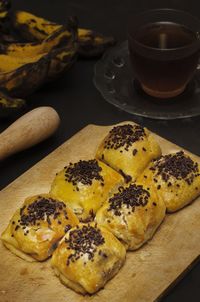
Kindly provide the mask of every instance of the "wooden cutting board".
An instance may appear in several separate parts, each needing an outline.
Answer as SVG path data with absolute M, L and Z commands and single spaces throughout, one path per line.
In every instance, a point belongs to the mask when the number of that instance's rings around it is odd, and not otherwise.
M 54 273 L 50 266 L 50 261 L 46 261 L 42 263 L 28 263 L 14 255 L 9 251 L 0 243 L 0 302 L 36 302 L 40 301 L 45 302 L 113 302 L 111 301 L 120 302 L 149 302 L 159 300 L 163 295 L 191 266 L 198 258 L 200 254 L 200 198 L 182 210 L 174 214 L 168 215 L 151 241 L 136 252 L 128 252 L 125 264 L 118 274 L 110 281 L 106 285 L 104 289 L 92 296 L 83 296 L 78 294 L 62 285 Z M 22 203 L 27 196 L 49 191 L 51 182 L 57 172 L 63 168 L 67 163 L 77 161 L 80 159 L 89 159 L 94 157 L 96 147 L 106 134 L 111 128 L 111 126 L 99 126 L 89 125 L 78 133 L 0 192 L 0 234 L 4 230 L 7 225 L 9 220 L 14 212 Z M 162 148 L 163 153 L 173 152 L 182 149 L 177 146 L 156 135 L 155 135 Z

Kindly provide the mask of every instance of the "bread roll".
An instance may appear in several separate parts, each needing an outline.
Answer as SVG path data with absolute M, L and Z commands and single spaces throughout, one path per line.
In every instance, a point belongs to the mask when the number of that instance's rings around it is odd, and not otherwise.
M 93 223 L 88 224 L 80 224 L 76 227 L 70 230 L 62 240 L 53 255 L 51 262 L 56 274 L 65 285 L 79 293 L 85 294 L 87 293 L 92 294 L 103 288 L 107 281 L 113 277 L 119 270 L 125 261 L 126 251 L 124 247 L 113 234 L 104 228 Z
M 111 191 L 123 183 L 123 177 L 118 173 L 114 170 L 98 160 L 93 159 L 91 160 L 81 160 L 76 163 L 71 163 L 67 166 L 60 172 L 56 176 L 51 187 L 51 193 L 57 198 L 63 199 L 66 203 L 74 212 L 82 222 L 88 222 L 94 219 L 95 214 L 97 210 L 101 207 L 106 198 L 108 198 L 110 191 Z
M 135 124 L 130 124 L 130 123 L 113 127 L 103 141 L 99 146 L 97 150 L 96 157 L 104 162 L 114 169 L 121 173 L 124 177 L 127 182 L 134 181 L 152 159 L 159 157 L 161 154 L 161 150 L 158 144 L 151 133 L 147 129 Z
M 73 227 L 79 223 L 78 219 L 75 215 L 62 201 L 53 199 L 50 195 L 44 194 L 40 194 L 26 199 L 22 207 L 16 211 L 9 223 L 8 227 L 6 229 L 2 234 L 1 238 L 5 246 L 18 256 L 28 261 L 33 261 L 35 260 L 42 261 L 48 258 L 56 247 L 58 242 L 72 226 Z
M 124 187 L 120 187 L 117 192 L 112 195 L 104 204 L 102 208 L 99 209 L 95 218 L 97 223 L 105 227 L 115 235 L 125 245 L 128 250 L 135 250 L 141 246 L 152 237 L 156 230 L 163 220 L 165 216 L 166 207 L 162 200 L 159 200 L 155 191 L 136 183 Z
M 165 155 L 151 162 L 147 168 L 143 172 L 140 176 L 138 180 L 150 187 L 156 189 L 160 198 L 164 200 L 168 212 L 173 212 L 178 210 L 182 208 L 186 205 L 192 202 L 196 197 L 200 195 L 200 171 L 199 164 L 193 159 L 182 151 L 174 153 Z

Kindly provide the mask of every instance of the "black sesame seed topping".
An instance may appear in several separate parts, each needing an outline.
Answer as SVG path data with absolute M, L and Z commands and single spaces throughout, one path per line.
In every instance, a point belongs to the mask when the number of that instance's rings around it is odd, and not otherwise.
M 184 180 L 190 185 L 193 181 L 195 177 L 199 176 L 199 171 L 198 164 L 195 162 L 188 156 L 182 151 L 181 151 L 174 154 L 170 154 L 163 156 L 162 155 L 159 159 L 153 160 L 154 164 L 154 166 L 150 168 L 151 170 L 156 171 L 156 175 L 161 175 L 162 179 L 166 182 L 168 183 L 168 187 L 172 185 L 170 181 L 169 182 L 170 176 L 172 176 L 179 180 L 183 179 Z
M 133 149 L 133 152 L 132 153 L 134 157 L 137 153 L 138 152 L 137 149 Z
M 93 159 L 95 160 L 87 160 L 89 161 L 81 160 L 74 164 L 70 163 L 68 167 L 66 167 L 65 176 L 65 180 L 71 183 L 75 186 L 80 182 L 85 185 L 92 185 L 92 181 L 95 179 L 101 181 L 102 185 L 104 182 L 104 180 L 100 173 L 102 169 L 98 164 L 97 160 Z M 76 188 L 78 190 L 79 190 L 77 186 Z
M 16 225 L 15 230 L 16 231 L 21 227 L 18 225 Z
M 124 177 L 125 183 L 129 183 L 132 179 L 132 177 L 131 176 L 124 173 L 123 170 L 121 170 L 120 168 L 119 173 Z
M 65 226 L 64 232 L 67 233 L 71 228 L 71 224 L 70 226 L 69 224 Z
M 69 266 L 70 262 L 74 262 L 84 255 L 87 254 L 89 260 L 93 260 L 96 250 L 97 252 L 97 247 L 101 245 L 105 242 L 104 238 L 101 233 L 100 229 L 99 229 L 96 224 L 94 227 L 88 224 L 89 225 L 85 225 L 81 228 L 78 228 L 78 227 L 74 230 L 70 231 L 69 235 L 69 239 L 65 239 L 66 244 L 67 242 L 67 249 L 68 247 L 72 250 L 72 253 L 68 256 L 67 263 L 65 263 Z
M 42 220 L 47 221 L 50 226 L 51 224 L 51 219 L 56 219 L 58 215 L 59 217 L 60 211 L 63 211 L 66 207 L 66 205 L 62 202 L 49 198 L 40 197 L 32 203 L 27 206 L 23 206 L 20 210 L 20 222 L 19 222 L 21 226 L 25 227 L 29 225 L 40 225 L 38 221 Z
M 132 125 L 128 124 L 126 125 L 122 125 L 114 127 L 113 127 L 105 141 L 104 146 L 105 149 L 118 149 L 122 147 L 123 147 L 127 152 L 129 148 L 134 142 L 141 140 L 143 140 L 146 135 L 143 127 L 142 127 L 138 125 Z
M 114 194 L 114 196 L 109 199 L 109 206 L 108 211 L 113 211 L 115 216 L 120 216 L 121 214 L 121 210 L 123 206 L 126 206 L 126 208 L 132 210 L 130 211 L 134 212 L 136 206 L 142 206 L 144 207 L 148 202 L 149 196 L 150 198 L 150 193 L 146 190 L 140 185 L 131 184 L 130 186 L 126 188 L 120 187 L 118 189 L 118 193 Z

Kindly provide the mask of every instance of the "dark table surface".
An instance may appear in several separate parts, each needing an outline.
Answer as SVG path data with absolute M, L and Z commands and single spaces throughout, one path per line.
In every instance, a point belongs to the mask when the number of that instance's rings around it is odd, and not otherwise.
M 199 138 L 200 128 L 200 117 L 190 118 L 181 120 L 159 121 L 146 118 L 140 118 L 121 111 L 106 102 L 94 86 L 93 81 L 93 71 L 96 60 L 79 60 L 64 76 L 53 83 L 44 86 L 37 92 L 26 99 L 30 101 L 28 110 L 40 106 L 51 106 L 55 108 L 61 117 L 61 126 L 55 135 L 44 142 L 26 151 L 20 153 L 0 163 L 1 176 L 0 181 L 0 188 L 4 187 L 52 151 L 86 125 L 92 123 L 102 125 L 113 124 L 125 120 L 132 120 L 146 127 L 180 146 L 181 146 L 200 156 L 200 142 Z M 200 1 L 194 0 L 142 0 L 138 1 L 124 0 L 98 0 L 94 1 L 90 0 L 59 0 L 55 1 L 43 0 L 14 0 L 13 7 L 17 9 L 29 10 L 34 13 L 60 23 L 65 23 L 68 15 L 77 15 L 81 27 L 90 28 L 108 35 L 114 35 L 119 42 L 126 40 L 126 27 L 127 19 L 132 15 L 145 9 L 165 7 L 172 8 L 176 8 L 188 11 L 200 18 Z M 193 302 L 200 301 L 200 264 L 197 264 L 170 292 L 162 301 L 166 302 L 179 301 L 189 301 Z M 4 120 L 0 122 L 0 131 L 2 131 L 12 122 Z

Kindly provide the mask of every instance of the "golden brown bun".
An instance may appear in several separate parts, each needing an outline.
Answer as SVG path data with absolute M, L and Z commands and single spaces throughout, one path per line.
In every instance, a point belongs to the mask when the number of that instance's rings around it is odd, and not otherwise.
M 173 212 L 180 209 L 186 205 L 192 202 L 200 193 L 200 171 L 199 164 L 194 160 L 182 151 L 170 154 L 163 156 L 156 160 L 151 162 L 147 168 L 143 172 L 140 176 L 138 180 L 143 183 L 157 190 L 159 197 L 164 200 L 168 212 Z
M 88 221 L 93 220 L 94 216 L 96 212 L 102 205 L 105 200 L 108 196 L 110 191 L 117 187 L 123 183 L 123 177 L 118 173 L 103 163 L 94 159 L 95 160 L 87 160 L 89 161 L 81 160 L 76 163 L 70 164 L 57 174 L 53 182 L 50 192 L 56 197 L 61 199 L 65 201 L 67 205 L 71 208 L 81 221 Z
M 95 219 L 98 224 L 104 226 L 123 242 L 128 250 L 134 250 L 138 248 L 153 236 L 153 235 L 165 216 L 166 207 L 162 200 L 158 200 L 157 194 L 152 190 L 136 183 L 124 187 L 120 187 L 117 192 L 110 197 L 104 204 L 102 208 L 98 211 Z
M 72 226 L 73 227 L 79 223 L 78 219 L 72 211 L 62 202 L 54 199 L 48 194 L 40 194 L 26 199 L 22 207 L 16 211 L 5 230 L 2 234 L 1 238 L 5 246 L 18 256 L 28 261 L 33 261 L 35 260 L 42 261 L 48 258 L 56 247 L 58 242 Z
M 119 270 L 125 261 L 126 251 L 124 247 L 114 235 L 104 228 L 93 223 L 88 224 L 80 224 L 68 232 L 59 244 L 58 247 L 53 254 L 51 262 L 55 270 L 56 276 L 57 274 L 63 283 L 77 292 L 84 294 L 88 293 L 92 294 L 103 288 L 107 281 L 113 277 Z
M 100 145 L 97 150 L 96 157 L 104 162 L 114 169 L 118 171 L 123 175 L 128 182 L 132 180 L 133 182 L 137 177 L 144 169 L 151 160 L 160 156 L 161 154 L 161 150 L 159 146 L 155 140 L 153 136 L 147 129 L 135 124 L 126 124 L 113 127 Z

